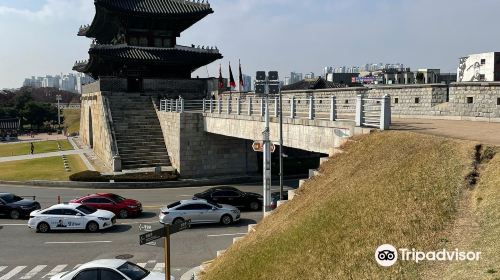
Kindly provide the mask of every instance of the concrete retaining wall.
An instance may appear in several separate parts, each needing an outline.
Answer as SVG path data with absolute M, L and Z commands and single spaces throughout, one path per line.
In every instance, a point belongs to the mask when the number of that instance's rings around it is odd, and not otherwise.
M 251 174 L 258 171 L 257 157 L 251 148 L 251 142 L 247 140 L 206 133 L 204 127 L 205 125 L 203 115 L 199 114 L 161 112 L 157 112 L 173 167 L 177 169 L 183 178 L 210 176 Z

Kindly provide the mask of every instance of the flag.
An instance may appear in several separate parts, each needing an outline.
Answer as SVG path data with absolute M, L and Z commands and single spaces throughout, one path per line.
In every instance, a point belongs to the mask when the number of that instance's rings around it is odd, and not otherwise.
M 242 71 L 241 67 L 241 63 L 239 60 L 239 84 L 240 88 L 239 90 L 241 93 L 243 86 L 244 88 L 244 83 Z
M 219 82 L 218 80 L 219 85 L 219 89 L 223 89 L 224 87 L 224 81 L 222 75 L 221 65 L 220 64 L 219 71 Z
M 229 68 L 230 82 L 229 84 L 231 88 L 237 87 L 236 86 L 236 85 L 233 75 L 231 68 L 230 62 L 229 64 Z

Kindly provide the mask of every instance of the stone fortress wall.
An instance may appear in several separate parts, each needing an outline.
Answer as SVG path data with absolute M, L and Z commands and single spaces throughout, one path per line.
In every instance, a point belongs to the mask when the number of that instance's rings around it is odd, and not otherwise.
M 336 97 L 338 104 L 352 111 L 356 95 L 362 94 L 368 97 L 379 97 L 389 94 L 391 99 L 392 118 L 412 118 L 462 120 L 500 122 L 500 83 L 488 83 L 452 83 L 449 87 L 443 84 L 411 85 L 395 85 L 317 90 L 283 91 L 285 96 L 293 96 L 298 99 L 304 99 L 312 96 L 319 98 Z M 251 150 L 250 141 L 207 132 L 204 114 L 157 112 L 165 142 L 172 164 L 184 177 L 193 177 L 251 173 L 257 170 L 255 155 Z M 96 155 L 113 168 L 114 162 L 114 147 L 112 131 L 113 123 L 108 121 L 106 101 L 106 95 L 126 91 L 127 81 L 123 79 L 103 79 L 97 82 L 84 87 L 85 91 L 82 95 L 81 136 L 84 144 L 93 146 Z M 144 80 L 144 94 L 153 98 L 178 98 L 180 94 L 184 99 L 200 99 L 208 97 L 213 90 L 207 80 L 151 80 Z M 231 98 L 239 97 L 243 100 L 253 94 L 232 93 Z M 228 98 L 225 94 L 221 98 Z
M 258 170 L 256 153 L 252 151 L 251 144 L 252 142 L 248 140 L 207 133 L 204 128 L 205 124 L 203 115 L 186 113 L 164 112 L 157 111 L 169 155 L 170 155 L 172 166 L 177 169 L 184 178 L 227 175 L 244 175 L 256 173 Z
M 348 104 L 356 95 L 363 94 L 369 97 L 381 97 L 387 94 L 391 96 L 391 108 L 393 117 L 408 118 L 418 118 L 483 121 L 494 122 L 500 122 L 500 82 L 493 82 L 481 83 L 476 82 L 472 83 L 453 83 L 449 86 L 441 84 L 409 85 L 395 85 L 363 87 L 317 90 L 295 91 L 283 91 L 284 96 L 294 96 L 297 98 L 305 98 L 312 96 L 319 98 L 326 97 L 334 95 L 342 103 Z M 345 98 L 345 102 L 341 101 Z
M 99 92 L 92 93 L 88 93 L 82 96 L 80 127 L 80 136 L 83 144 L 93 148 L 95 153 L 109 168 L 113 168 L 113 139 L 110 124 L 108 120 L 105 103 L 105 93 Z

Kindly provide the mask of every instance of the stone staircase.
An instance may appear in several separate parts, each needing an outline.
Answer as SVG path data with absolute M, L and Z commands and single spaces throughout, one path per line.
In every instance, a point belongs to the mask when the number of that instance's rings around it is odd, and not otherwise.
M 159 166 L 171 166 L 170 159 L 166 147 L 158 118 L 150 97 L 141 95 L 137 93 L 124 93 L 119 95 L 108 96 L 108 101 L 111 111 L 118 149 L 122 162 L 122 167 L 125 170 Z

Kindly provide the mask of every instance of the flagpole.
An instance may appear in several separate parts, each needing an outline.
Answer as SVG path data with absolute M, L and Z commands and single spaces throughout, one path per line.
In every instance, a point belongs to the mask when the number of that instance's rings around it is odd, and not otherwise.
M 242 76 L 241 67 L 241 61 L 239 58 L 239 81 L 240 79 L 239 84 L 239 92 L 241 96 L 242 91 L 241 84 L 242 86 L 242 82 L 241 80 Z

